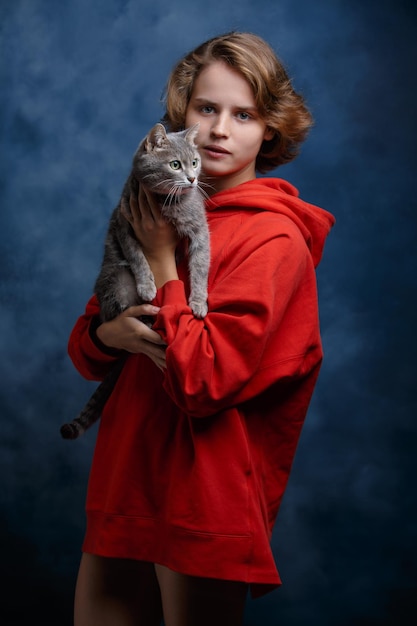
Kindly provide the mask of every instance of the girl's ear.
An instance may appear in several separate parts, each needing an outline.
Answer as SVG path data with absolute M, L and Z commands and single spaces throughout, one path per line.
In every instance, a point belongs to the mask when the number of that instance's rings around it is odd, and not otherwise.
M 276 133 L 275 132 L 272 128 L 268 127 L 267 127 L 264 134 L 264 140 L 269 141 L 273 139 Z

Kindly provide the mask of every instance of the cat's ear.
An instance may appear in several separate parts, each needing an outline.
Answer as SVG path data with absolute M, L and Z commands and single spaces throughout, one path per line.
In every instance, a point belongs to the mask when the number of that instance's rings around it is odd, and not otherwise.
M 157 148 L 161 148 L 167 144 L 167 136 L 165 128 L 162 124 L 158 123 L 150 130 L 144 141 L 143 148 L 146 152 L 150 152 Z
M 186 139 L 189 143 L 195 144 L 195 139 L 198 133 L 199 128 L 199 124 L 197 121 L 197 123 L 190 127 L 184 131 L 184 135 Z

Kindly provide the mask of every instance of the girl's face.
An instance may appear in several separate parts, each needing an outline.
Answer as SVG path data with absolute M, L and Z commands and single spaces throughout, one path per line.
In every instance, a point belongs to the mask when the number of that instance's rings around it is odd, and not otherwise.
M 255 178 L 255 161 L 263 141 L 272 139 L 274 133 L 259 116 L 251 87 L 243 76 L 221 61 L 216 61 L 202 70 L 195 82 L 186 113 L 185 125 L 188 127 L 198 122 L 200 125 L 197 140 L 205 179 L 214 187 L 214 191 L 224 190 Z

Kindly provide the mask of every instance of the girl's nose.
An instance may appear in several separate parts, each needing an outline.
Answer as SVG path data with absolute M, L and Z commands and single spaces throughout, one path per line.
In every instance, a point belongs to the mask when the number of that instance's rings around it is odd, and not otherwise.
M 214 137 L 227 137 L 229 134 L 229 125 L 227 121 L 226 116 L 218 116 L 213 123 L 211 128 L 211 132 Z

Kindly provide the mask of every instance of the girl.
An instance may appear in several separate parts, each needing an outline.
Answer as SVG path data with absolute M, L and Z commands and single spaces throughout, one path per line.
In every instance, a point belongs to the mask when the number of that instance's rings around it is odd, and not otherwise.
M 293 159 L 310 126 L 312 118 L 271 48 L 260 37 L 245 33 L 229 33 L 202 44 L 177 64 L 167 84 L 165 121 L 171 131 L 199 123 L 198 145 L 206 184 L 211 192 L 207 205 L 212 255 L 209 285 L 209 312 L 204 320 L 196 319 L 187 304 L 187 259 L 178 259 L 176 233 L 161 217 L 154 199 L 142 190 L 138 198 L 131 198 L 132 228 L 143 247 L 159 289 L 154 303 L 132 307 L 110 322 L 100 324 L 97 299 L 92 297 L 70 336 L 69 353 L 80 373 L 88 379 L 101 379 L 123 350 L 131 353 L 102 417 L 92 466 L 87 499 L 87 527 L 76 591 L 75 626 L 158 626 L 163 615 L 166 626 L 241 625 L 247 590 L 257 597 L 281 584 L 270 547 L 271 534 L 322 359 L 317 306 L 315 268 L 321 257 L 325 238 L 334 221 L 330 214 L 301 200 L 295 188 L 279 178 L 256 178 L 256 171 L 265 172 Z M 141 315 L 154 315 L 153 330 L 139 320 Z

